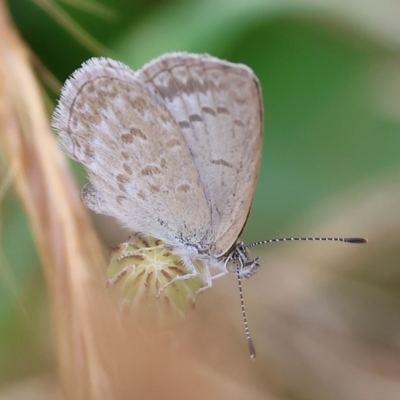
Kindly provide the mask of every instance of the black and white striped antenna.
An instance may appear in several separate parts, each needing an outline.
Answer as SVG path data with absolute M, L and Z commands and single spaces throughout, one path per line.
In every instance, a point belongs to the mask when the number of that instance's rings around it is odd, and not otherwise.
M 225 261 L 225 267 L 230 272 L 237 273 L 241 309 L 244 327 L 250 355 L 251 359 L 255 359 L 256 355 L 255 348 L 249 329 L 246 314 L 244 302 L 242 283 L 243 278 L 247 279 L 254 275 L 259 266 L 258 258 L 251 260 L 248 251 L 248 249 L 259 245 L 282 242 L 293 241 L 332 241 L 357 244 L 361 244 L 369 242 L 366 238 L 360 237 L 337 238 L 329 237 L 300 237 L 296 238 L 278 238 L 255 242 L 245 246 L 242 242 L 238 242 Z

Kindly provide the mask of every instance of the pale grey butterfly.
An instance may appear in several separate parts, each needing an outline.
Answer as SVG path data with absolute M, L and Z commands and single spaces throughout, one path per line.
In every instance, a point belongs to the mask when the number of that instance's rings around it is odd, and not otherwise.
M 85 205 L 97 213 L 112 216 L 135 233 L 160 239 L 181 257 L 190 273 L 174 279 L 187 279 L 198 274 L 193 260 L 203 261 L 208 288 L 214 279 L 229 271 L 237 273 L 246 334 L 252 359 L 255 354 L 244 311 L 241 279 L 251 277 L 259 266 L 258 259 L 251 260 L 247 250 L 254 245 L 287 240 L 332 240 L 354 243 L 366 242 L 364 238 L 295 238 L 267 240 L 246 246 L 238 240 L 249 214 L 259 171 L 262 147 L 263 109 L 260 84 L 252 70 L 245 65 L 231 63 L 211 56 L 185 53 L 168 53 L 154 60 L 135 72 L 122 63 L 106 58 L 93 58 L 83 64 L 64 84 L 59 102 L 53 117 L 52 124 L 66 153 L 72 158 L 83 164 L 88 174 L 89 182 L 82 190 L 82 199 Z M 212 269 L 218 272 L 212 275 Z

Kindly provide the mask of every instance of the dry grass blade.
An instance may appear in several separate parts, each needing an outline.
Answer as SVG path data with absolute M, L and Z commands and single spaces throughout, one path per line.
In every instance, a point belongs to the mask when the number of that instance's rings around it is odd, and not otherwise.
M 91 0 L 62 0 L 64 3 L 79 9 L 87 11 L 91 13 L 100 17 L 105 18 L 110 20 L 115 18 L 115 12 L 111 9 L 103 5 Z
M 96 330 L 103 329 L 103 335 L 107 337 L 107 328 L 104 324 L 104 317 L 110 309 L 104 286 L 105 279 L 102 269 L 104 262 L 101 248 L 82 207 L 71 177 L 56 144 L 43 103 L 40 89 L 32 69 L 30 53 L 15 31 L 9 19 L 5 3 L 1 0 L 0 5 L 0 74 L 0 128 L 2 144 L 13 172 L 14 184 L 26 210 L 31 228 L 43 263 L 52 301 L 58 346 L 60 370 L 65 388 L 69 390 L 69 396 L 74 399 L 111 398 L 111 387 L 104 362 L 97 348 Z M 110 312 L 108 322 L 113 319 Z
M 11 169 L 7 169 L 9 170 L 3 174 L 5 175 L 1 176 L 0 191 L 0 202 L 3 200 L 5 195 L 12 184 L 13 178 L 13 172 Z
M 33 0 L 37 5 L 47 12 L 62 26 L 74 37 L 83 45 L 96 54 L 100 54 L 102 55 L 111 53 L 108 49 L 98 42 L 93 38 L 83 29 L 66 13 L 51 0 Z
M 36 55 L 31 53 L 31 64 L 35 71 L 39 77 L 49 89 L 51 89 L 54 93 L 58 93 L 60 90 L 61 86 L 61 82 L 53 75 Z

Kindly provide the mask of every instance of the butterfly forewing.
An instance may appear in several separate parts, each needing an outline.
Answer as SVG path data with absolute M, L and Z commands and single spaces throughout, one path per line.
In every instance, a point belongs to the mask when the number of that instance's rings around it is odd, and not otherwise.
M 83 192 L 84 202 L 95 211 L 111 215 L 133 231 L 148 234 L 172 244 L 180 243 L 196 245 L 204 240 L 211 224 L 211 216 L 200 177 L 190 150 L 181 132 L 181 128 L 161 99 L 154 96 L 129 68 L 118 62 L 103 58 L 89 60 L 64 85 L 61 97 L 53 119 L 53 125 L 67 154 L 84 165 L 88 173 L 90 182 Z
M 254 192 L 261 154 L 262 130 L 262 103 L 260 86 L 253 72 L 246 66 L 227 62 L 205 55 L 201 56 L 183 53 L 171 53 L 154 60 L 139 71 L 138 76 L 154 94 L 162 100 L 180 127 L 194 160 L 211 211 L 211 222 L 204 245 L 212 255 L 219 256 L 229 250 L 238 237 L 246 221 L 250 208 Z

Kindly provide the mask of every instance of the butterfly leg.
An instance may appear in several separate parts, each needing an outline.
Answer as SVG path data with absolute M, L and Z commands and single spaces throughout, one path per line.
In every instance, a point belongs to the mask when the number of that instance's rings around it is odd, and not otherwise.
M 178 281 L 192 279 L 197 277 L 201 274 L 196 267 L 190 260 L 185 262 L 185 265 L 189 271 L 186 275 L 179 275 L 175 276 L 172 280 L 165 284 L 159 291 L 157 297 L 170 285 Z M 199 292 L 207 289 L 212 286 L 212 279 L 209 268 L 204 267 L 203 271 L 204 283 L 202 287 L 197 291 Z
M 215 280 L 222 277 L 226 275 L 228 271 L 225 271 L 221 272 L 213 276 L 210 277 L 212 278 L 210 279 Z

